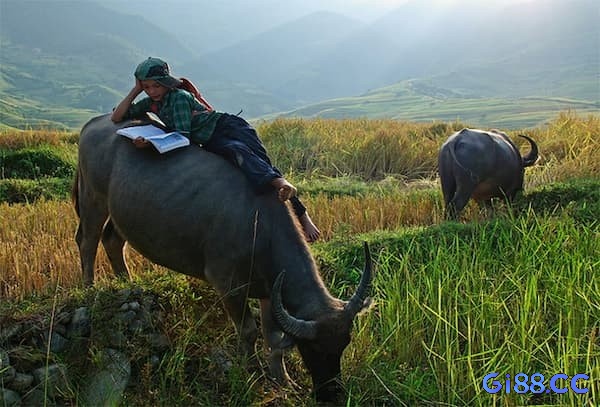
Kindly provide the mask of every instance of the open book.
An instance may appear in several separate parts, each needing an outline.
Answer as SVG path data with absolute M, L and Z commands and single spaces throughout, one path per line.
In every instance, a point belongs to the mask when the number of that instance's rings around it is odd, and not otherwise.
M 190 144 L 190 140 L 178 132 L 166 132 L 162 129 L 152 124 L 147 125 L 134 126 L 122 128 L 117 130 L 116 133 L 133 140 L 139 137 L 141 137 L 151 143 L 155 147 L 158 152 L 162 154 L 177 148 L 186 146 Z

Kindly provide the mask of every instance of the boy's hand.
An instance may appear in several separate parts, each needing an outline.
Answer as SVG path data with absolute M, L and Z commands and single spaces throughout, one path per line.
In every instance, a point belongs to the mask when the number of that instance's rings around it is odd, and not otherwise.
M 140 80 L 136 78 L 135 79 L 135 84 L 134 89 L 138 94 L 142 92 L 143 90 L 143 86 Z
M 133 144 L 134 144 L 136 148 L 147 148 L 151 143 L 143 138 L 141 137 L 137 137 L 137 138 L 133 140 Z

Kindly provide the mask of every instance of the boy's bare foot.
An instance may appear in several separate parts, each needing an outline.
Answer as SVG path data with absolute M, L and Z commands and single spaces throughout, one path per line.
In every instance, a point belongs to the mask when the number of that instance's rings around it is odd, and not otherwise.
M 278 197 L 281 202 L 284 202 L 288 200 L 292 197 L 296 195 L 297 189 L 290 183 L 284 178 L 274 178 L 270 183 L 277 189 L 278 193 Z
M 304 231 L 305 237 L 307 242 L 311 243 L 315 241 L 319 238 L 321 233 L 320 231 L 313 222 L 306 211 L 299 219 L 301 225 Z

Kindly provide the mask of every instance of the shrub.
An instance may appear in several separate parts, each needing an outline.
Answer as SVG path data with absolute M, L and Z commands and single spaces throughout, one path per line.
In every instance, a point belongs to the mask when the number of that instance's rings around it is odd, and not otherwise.
M 69 178 L 73 176 L 75 168 L 74 160 L 70 160 L 63 151 L 47 146 L 5 151 L 0 151 L 0 178 L 33 179 L 49 177 Z
M 21 179 L 0 179 L 0 202 L 5 202 L 10 204 L 19 203 L 31 203 L 41 199 L 51 199 L 64 200 L 69 196 L 72 180 L 65 178 L 44 178 L 39 180 Z

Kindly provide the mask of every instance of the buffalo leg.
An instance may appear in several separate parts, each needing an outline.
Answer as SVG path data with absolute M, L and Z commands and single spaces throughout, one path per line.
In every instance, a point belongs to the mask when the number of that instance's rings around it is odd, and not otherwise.
M 223 270 L 227 270 L 231 266 L 228 261 L 215 261 L 204 266 L 204 275 L 207 282 L 212 285 L 221 296 L 225 308 L 229 316 L 234 324 L 241 341 L 240 346 L 242 351 L 251 357 L 255 357 L 255 345 L 258 335 L 258 329 L 256 323 L 248 305 L 247 285 L 237 283 L 222 279 Z
M 255 356 L 255 345 L 258 335 L 258 329 L 253 316 L 247 303 L 247 298 L 245 295 L 231 294 L 225 294 L 223 301 L 226 310 L 229 316 L 232 320 L 234 324 L 241 341 L 240 345 L 243 352 L 249 357 L 254 358 Z
M 459 185 L 453 197 L 448 205 L 448 215 L 453 219 L 457 219 L 461 211 L 464 209 L 471 197 L 471 195 L 475 189 L 475 185 L 471 183 L 464 183 Z
M 85 197 L 80 187 L 78 201 L 79 207 L 80 219 L 76 235 L 76 241 L 79 247 L 80 257 L 83 274 L 84 285 L 89 286 L 93 285 L 94 279 L 94 265 L 98 246 L 101 236 L 104 224 L 108 216 L 107 210 L 99 205 L 94 205 L 91 199 Z
M 104 227 L 102 234 L 102 243 L 104 247 L 114 272 L 119 278 L 129 278 L 129 272 L 124 259 L 124 252 L 125 240 L 115 229 L 111 219 L 109 218 Z
M 442 177 L 440 178 L 446 213 L 448 214 L 449 205 L 456 191 L 456 185 L 454 181 L 453 177 Z
M 289 376 L 285 367 L 284 358 L 284 351 L 293 345 L 289 337 L 282 332 L 278 327 L 272 316 L 270 299 L 261 299 L 260 301 L 262 330 L 264 339 L 268 350 L 268 357 L 269 373 L 274 379 L 283 384 L 289 383 L 293 383 Z

